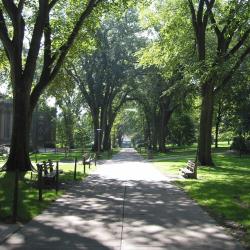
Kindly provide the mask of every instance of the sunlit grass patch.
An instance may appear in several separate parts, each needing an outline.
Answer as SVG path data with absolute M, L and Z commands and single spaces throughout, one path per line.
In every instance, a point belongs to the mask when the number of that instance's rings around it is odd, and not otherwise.
M 43 201 L 41 202 L 38 201 L 37 176 L 33 174 L 32 181 L 30 172 L 28 172 L 23 179 L 19 180 L 18 209 L 18 220 L 25 222 L 29 220 L 35 216 L 41 213 L 51 202 L 57 199 L 60 195 L 64 193 L 64 189 L 60 189 L 57 195 L 54 188 L 44 189 L 43 192 Z M 3 172 L 0 176 L 0 220 L 3 221 L 9 222 L 11 218 L 12 214 L 13 195 L 14 185 L 14 178 L 13 173 L 3 174 Z M 59 182 L 61 183 L 74 182 L 74 164 L 62 164 L 58 166 L 64 172 L 59 175 Z M 82 166 L 78 163 L 77 172 L 77 180 L 81 180 L 88 175 L 90 171 L 94 169 L 94 165 L 90 168 L 92 169 L 86 168 L 86 174 L 84 175 L 82 170 Z M 60 186 L 62 188 L 64 187 L 61 184 Z

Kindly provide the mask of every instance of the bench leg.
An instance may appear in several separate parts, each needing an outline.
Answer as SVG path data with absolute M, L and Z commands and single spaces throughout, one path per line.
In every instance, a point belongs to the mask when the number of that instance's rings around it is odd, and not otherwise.
M 86 173 L 86 164 L 84 162 L 84 176 Z

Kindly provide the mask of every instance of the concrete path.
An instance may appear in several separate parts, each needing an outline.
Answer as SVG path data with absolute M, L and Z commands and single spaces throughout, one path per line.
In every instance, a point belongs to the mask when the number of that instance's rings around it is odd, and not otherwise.
M 2 224 L 1 222 L 0 227 L 0 244 L 6 239 L 20 228 L 21 227 L 17 224 Z
M 215 250 L 242 250 L 241 246 L 209 217 L 205 212 L 181 191 L 170 183 L 168 179 L 152 167 L 150 163 L 145 162 L 131 149 L 126 149 L 98 168 L 96 172 L 85 181 L 76 185 L 44 212 L 13 235 L 0 246 L 0 250 L 11 249 L 62 249 L 117 250 L 182 250 L 186 249 L 193 250 L 197 249 L 204 250 L 210 249 Z

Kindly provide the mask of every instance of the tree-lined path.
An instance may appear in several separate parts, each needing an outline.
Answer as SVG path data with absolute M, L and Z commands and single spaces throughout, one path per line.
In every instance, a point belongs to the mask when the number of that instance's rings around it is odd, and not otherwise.
M 85 181 L 73 186 L 67 193 L 52 204 L 49 208 L 10 237 L 4 244 L 0 245 L 0 250 L 10 249 L 80 249 L 103 250 L 116 249 L 131 250 L 138 249 L 142 250 L 179 249 L 224 249 L 231 250 L 242 249 L 239 244 L 220 227 L 197 205 L 181 191 L 170 183 L 167 177 L 155 170 L 151 164 L 143 161 L 133 149 L 127 149 L 122 151 L 111 160 L 99 166 L 98 170 Z

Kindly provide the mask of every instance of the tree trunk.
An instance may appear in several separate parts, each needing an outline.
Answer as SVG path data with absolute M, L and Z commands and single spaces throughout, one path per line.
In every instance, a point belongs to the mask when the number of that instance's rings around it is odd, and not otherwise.
M 160 126 L 158 133 L 158 140 L 159 152 L 165 153 L 167 151 L 166 146 L 166 135 L 165 128 L 166 124 L 161 121 Z
M 149 120 L 147 118 L 145 122 L 144 126 L 145 124 L 144 133 L 144 142 L 146 147 L 146 144 L 148 148 L 151 148 L 152 146 L 152 137 L 151 128 L 151 124 Z
M 152 123 L 152 141 L 153 151 L 157 151 L 158 150 L 157 146 L 158 132 L 159 132 L 157 128 L 158 128 L 157 123 L 157 118 L 155 114 L 154 116 L 153 120 L 154 119 Z
M 216 117 L 215 133 L 215 148 L 218 148 L 218 143 L 219 129 L 222 117 L 222 105 L 220 101 L 219 104 L 218 109 Z
M 163 152 L 163 153 L 167 152 L 166 144 L 167 126 L 173 111 L 168 110 L 168 104 L 164 103 L 162 103 L 160 109 L 159 120 L 158 137 L 159 152 Z M 167 108 L 166 106 L 167 104 Z
M 30 136 L 31 120 L 32 114 L 30 110 L 30 99 L 28 91 L 24 89 L 20 88 L 20 89 L 16 88 L 13 99 L 13 119 L 12 132 L 10 152 L 8 159 L 5 165 L 6 171 L 12 171 L 18 169 L 21 171 L 27 171 L 32 169 L 32 165 L 29 156 L 29 140 Z
M 198 149 L 198 159 L 201 165 L 213 165 L 211 153 L 212 135 L 212 129 L 213 107 L 213 101 L 214 97 L 213 88 L 213 84 L 211 83 L 207 83 L 203 85 L 202 90 L 202 103 L 201 107 L 200 128 L 199 136 Z
M 117 138 L 116 131 L 115 128 L 113 133 L 112 140 L 112 147 L 115 148 L 116 148 L 116 140 Z
M 154 131 L 154 133 L 152 133 L 152 148 L 154 152 L 155 150 L 155 153 L 158 149 L 157 144 L 157 135 Z
M 120 132 L 118 132 L 117 136 L 118 144 L 118 145 L 121 149 L 122 145 L 122 139 L 123 141 L 122 137 L 122 133 Z
M 95 111 L 93 112 L 92 113 L 93 124 L 94 132 L 93 130 L 94 136 L 94 140 L 93 151 L 97 152 L 98 150 L 98 140 L 100 139 L 98 139 L 100 131 L 99 133 L 98 130 L 99 128 L 100 130 L 99 117 L 99 112 Z
M 108 124 L 105 128 L 103 138 L 103 149 L 104 151 L 108 151 L 111 150 L 111 141 L 110 139 L 111 135 L 110 137 L 111 131 L 111 126 L 109 125 Z
M 216 122 L 215 133 L 215 147 L 217 150 L 218 146 L 218 142 L 219 128 L 220 123 L 218 122 Z

